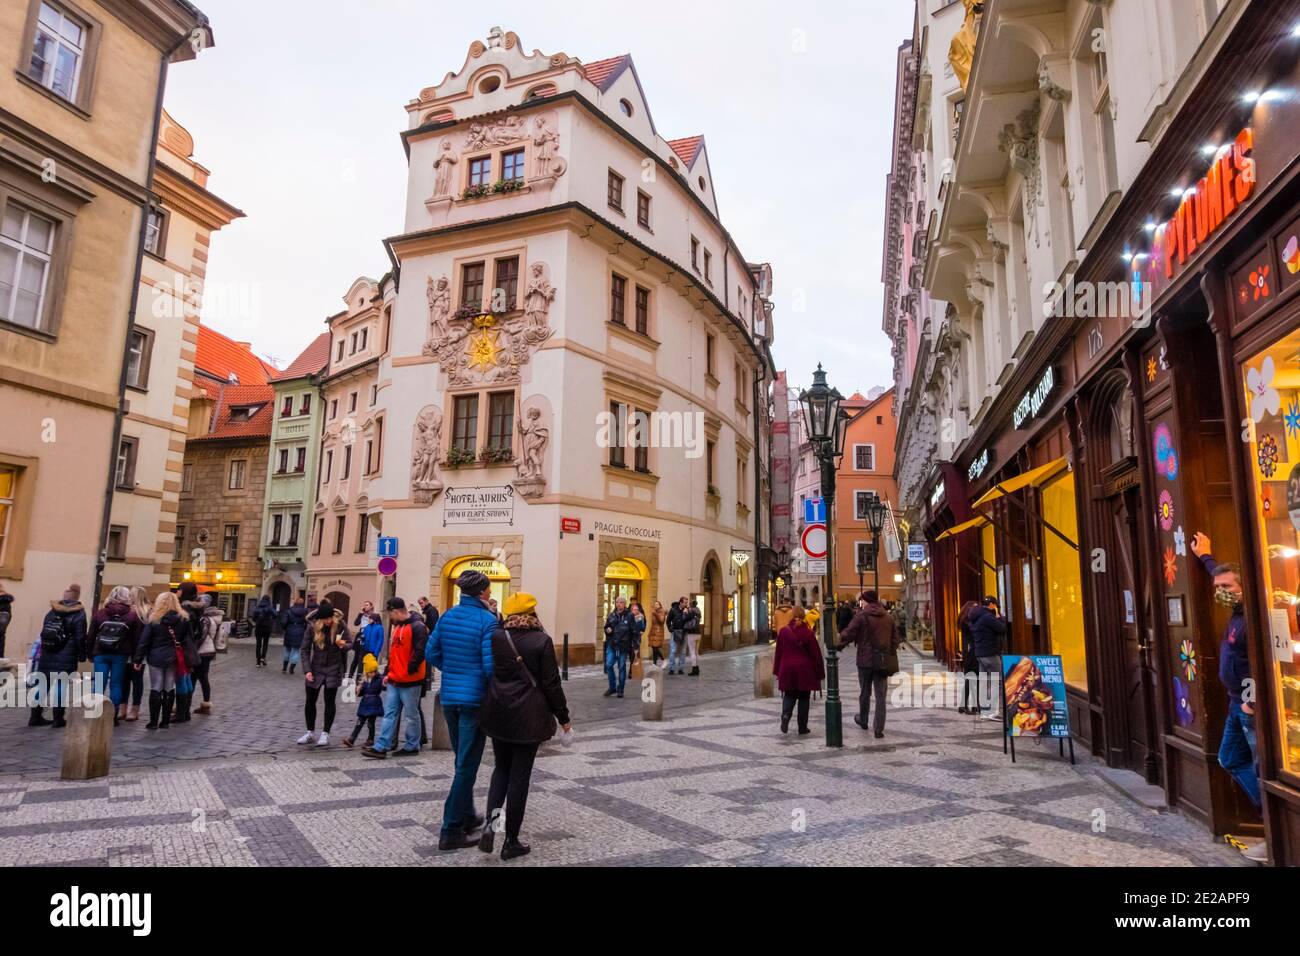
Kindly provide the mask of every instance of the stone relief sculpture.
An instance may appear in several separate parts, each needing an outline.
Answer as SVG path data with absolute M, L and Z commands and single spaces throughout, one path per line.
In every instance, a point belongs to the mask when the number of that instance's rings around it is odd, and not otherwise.
M 540 497 L 545 491 L 544 461 L 550 430 L 543 419 L 543 412 L 541 408 L 534 406 L 521 411 L 521 416 L 517 426 L 519 441 L 519 450 L 516 463 L 517 479 L 513 485 L 521 496 L 527 499 Z
M 449 279 L 445 276 L 435 280 L 430 276 L 427 285 L 427 296 L 429 308 L 429 336 L 424 347 L 424 355 L 435 355 L 438 344 L 445 340 L 449 333 L 448 320 L 451 309 L 451 289 Z
M 540 116 L 535 121 L 532 136 L 532 141 L 534 148 L 534 167 L 533 176 L 538 179 L 558 177 L 563 174 L 567 166 L 564 160 L 556 155 L 559 139 L 559 133 L 550 126 L 545 116 Z
M 420 413 L 415 424 L 412 451 L 411 480 L 412 498 L 417 504 L 431 505 L 443 488 L 439 475 L 441 448 L 442 415 L 438 408 L 429 405 Z
M 999 149 L 1007 154 L 1011 165 L 1023 178 L 1025 185 L 1023 200 L 1025 223 L 1037 247 L 1041 242 L 1038 219 L 1042 182 L 1039 158 L 1039 140 L 1038 129 L 1041 107 L 1037 101 L 1032 108 L 1024 111 L 1019 115 L 1015 124 L 1007 124 L 999 134 Z
M 449 138 L 442 141 L 438 158 L 433 162 L 436 175 L 434 194 L 435 199 L 449 196 L 455 168 L 459 161 L 459 157 L 455 154 L 453 143 Z
M 1040 59 L 1038 73 L 1038 81 L 1039 91 L 1055 101 L 1060 102 L 1068 101 L 1071 96 L 1071 91 L 1059 85 L 1053 80 L 1047 58 Z
M 508 145 L 528 138 L 526 128 L 523 119 L 515 114 L 495 123 L 487 124 L 477 122 L 472 124 L 469 131 L 465 149 L 471 151 L 487 148 Z
M 524 294 L 524 320 L 523 337 L 531 344 L 538 345 L 550 338 L 554 331 L 549 326 L 549 310 L 556 295 L 556 289 L 547 281 L 545 264 L 537 262 L 530 266 L 530 277 Z

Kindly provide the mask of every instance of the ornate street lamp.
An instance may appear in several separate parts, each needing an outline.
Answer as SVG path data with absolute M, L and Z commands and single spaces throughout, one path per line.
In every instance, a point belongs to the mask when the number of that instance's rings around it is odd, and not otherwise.
M 838 658 L 834 640 L 834 513 L 836 462 L 842 455 L 849 417 L 841 412 L 842 395 L 827 384 L 825 372 L 819 364 L 814 374 L 812 387 L 800 393 L 799 399 L 805 430 L 820 465 L 822 490 L 827 514 L 827 542 L 826 564 L 828 572 L 823 585 L 822 639 L 825 645 L 827 665 L 826 720 L 826 745 L 835 748 L 842 747 L 842 710 L 838 682 Z
M 880 593 L 878 552 L 879 554 L 879 539 L 885 524 L 888 510 L 879 497 L 873 493 L 870 497 L 865 508 L 867 524 L 872 534 L 871 544 L 877 600 Z

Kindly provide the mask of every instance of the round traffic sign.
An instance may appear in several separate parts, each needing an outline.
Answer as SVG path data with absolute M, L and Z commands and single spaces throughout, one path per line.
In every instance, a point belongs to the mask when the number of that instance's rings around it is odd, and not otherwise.
M 806 526 L 801 537 L 801 545 L 808 558 L 819 559 L 827 557 L 827 528 L 825 524 L 814 523 Z
M 382 576 L 391 577 L 397 573 L 398 567 L 396 559 L 390 558 L 383 558 L 378 563 L 377 569 Z

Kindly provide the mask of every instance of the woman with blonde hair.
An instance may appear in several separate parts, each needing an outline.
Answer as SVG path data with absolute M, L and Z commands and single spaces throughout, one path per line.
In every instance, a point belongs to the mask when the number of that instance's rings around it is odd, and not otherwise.
M 176 697 L 176 684 L 178 669 L 184 665 L 186 645 L 193 646 L 189 615 L 182 608 L 175 594 L 164 591 L 154 604 L 147 628 L 137 645 L 134 656 L 135 668 L 138 672 L 146 661 L 149 665 L 150 687 L 149 708 L 150 720 L 146 727 L 147 731 L 170 727 L 172 707 Z

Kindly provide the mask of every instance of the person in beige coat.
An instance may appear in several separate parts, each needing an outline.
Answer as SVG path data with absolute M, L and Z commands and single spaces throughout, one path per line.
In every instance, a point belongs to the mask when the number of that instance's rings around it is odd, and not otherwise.
M 648 637 L 648 643 L 652 656 L 652 663 L 659 665 L 664 658 L 663 647 L 665 641 L 667 612 L 657 599 L 652 606 Z

